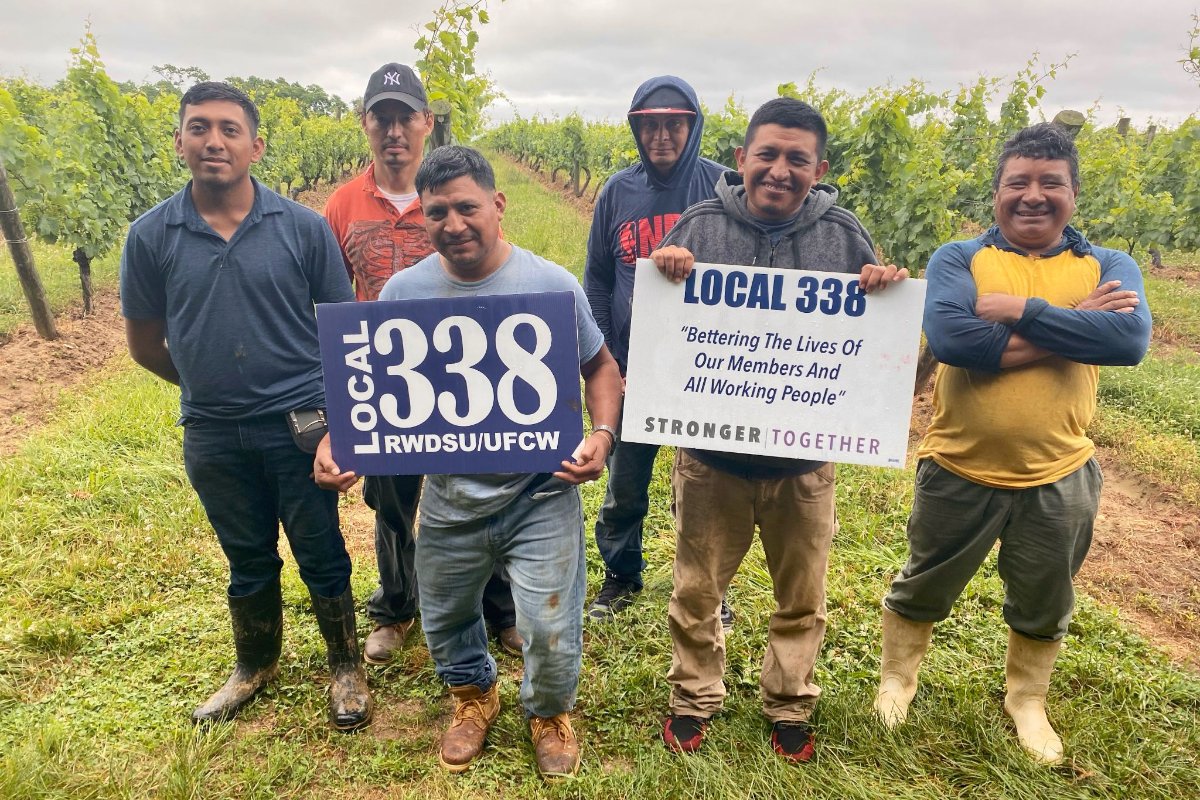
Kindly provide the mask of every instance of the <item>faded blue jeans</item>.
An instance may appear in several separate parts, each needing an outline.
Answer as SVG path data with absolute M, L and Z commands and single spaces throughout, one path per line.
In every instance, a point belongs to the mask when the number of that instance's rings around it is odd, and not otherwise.
M 527 714 L 548 718 L 569 711 L 574 707 L 582 654 L 582 615 L 586 583 L 582 506 L 578 488 L 555 481 L 550 487 L 535 482 L 506 507 L 490 517 L 453 527 L 432 527 L 422 522 L 417 540 L 416 561 L 423 631 L 439 677 L 450 687 L 475 685 L 486 691 L 496 680 L 496 663 L 488 651 L 488 640 L 482 613 L 482 595 L 496 563 L 503 564 L 509 577 L 516 610 L 516 626 L 524 641 L 524 675 L 519 696 Z
M 421 489 L 422 475 L 399 475 L 395 476 L 365 476 L 363 483 L 363 498 L 367 506 L 375 511 L 374 541 L 379 577 L 379 586 L 369 597 L 366 607 L 367 614 L 376 625 L 389 625 L 412 620 L 418 612 L 418 593 L 415 569 L 415 542 L 413 531 Z M 483 608 L 486 621 L 496 631 L 515 625 L 515 612 L 509 586 L 502 570 L 498 568 L 484 589 Z
M 319 488 L 311 478 L 313 456 L 300 450 L 293 441 L 283 414 L 235 420 L 185 419 L 183 448 L 186 473 L 202 504 L 230 565 L 229 596 L 239 597 L 253 594 L 278 578 L 283 563 L 278 551 L 278 533 L 281 522 L 305 585 L 320 597 L 338 597 L 348 588 L 352 565 L 339 526 L 337 493 Z

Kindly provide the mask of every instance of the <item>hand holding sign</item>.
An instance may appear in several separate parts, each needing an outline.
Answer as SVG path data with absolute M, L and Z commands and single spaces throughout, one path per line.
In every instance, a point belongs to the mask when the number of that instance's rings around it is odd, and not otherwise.
M 925 284 L 893 266 L 870 265 L 863 275 L 689 263 L 690 254 L 682 248 L 665 248 L 637 265 L 623 437 L 636 441 L 769 456 L 836 461 L 900 467 L 904 462 Z M 663 278 L 685 275 L 682 287 Z M 891 286 L 885 294 L 866 292 Z
M 569 291 L 548 293 L 323 305 L 317 307 L 331 438 L 331 458 L 315 465 L 318 480 L 334 489 L 354 482 L 347 474 L 446 474 L 555 471 L 582 436 L 582 423 L 574 297 Z

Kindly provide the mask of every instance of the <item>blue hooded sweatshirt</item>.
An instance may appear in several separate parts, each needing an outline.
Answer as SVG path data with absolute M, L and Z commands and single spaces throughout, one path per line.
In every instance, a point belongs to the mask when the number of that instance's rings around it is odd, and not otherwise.
M 670 172 L 664 175 L 652 167 L 637 135 L 634 118 L 629 119 L 641 161 L 613 175 L 602 189 L 595 205 L 588 243 L 584 288 L 595 319 L 622 373 L 626 372 L 636 258 L 647 258 L 659 245 L 684 210 L 693 204 L 716 197 L 715 184 L 727 167 L 699 156 L 703 127 L 703 117 L 695 91 L 684 81 L 674 76 L 659 76 L 646 81 L 636 91 L 629 112 L 640 110 L 651 93 L 662 87 L 670 87 L 682 93 L 695 113 L 683 151 Z

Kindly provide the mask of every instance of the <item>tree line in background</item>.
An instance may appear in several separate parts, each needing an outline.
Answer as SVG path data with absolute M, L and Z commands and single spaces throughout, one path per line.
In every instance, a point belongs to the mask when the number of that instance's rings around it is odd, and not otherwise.
M 21 78 L 0 79 L 0 217 L 40 334 L 52 339 L 56 332 L 29 249 L 18 252 L 28 232 L 46 241 L 68 245 L 80 270 L 85 313 L 91 312 L 91 261 L 116 246 L 128 223 L 180 188 L 188 178 L 187 170 L 175 154 L 172 135 L 177 125 L 180 98 L 189 86 L 211 78 L 203 69 L 165 64 L 154 67 L 157 81 L 116 83 L 105 71 L 94 36 L 87 30 L 78 48 L 72 49 L 67 76 L 50 88 Z M 263 158 L 252 170 L 261 182 L 293 198 L 323 181 L 331 184 L 364 167 L 370 158 L 356 110 L 316 85 L 305 86 L 285 80 L 235 76 L 224 79 L 250 95 L 261 114 L 260 135 L 268 142 Z M 488 24 L 487 0 L 445 0 L 416 35 L 417 64 L 432 100 L 442 102 L 456 138 L 465 141 L 476 135 L 483 122 L 483 109 L 497 96 L 490 76 L 475 72 L 476 27 Z
M 831 167 L 824 180 L 839 188 L 840 204 L 858 214 L 888 259 L 919 270 L 940 244 L 960 236 L 964 228 L 991 224 L 991 186 L 996 157 L 1004 140 L 1030 123 L 1030 112 L 1039 106 L 1047 84 L 1066 63 L 1041 66 L 1036 56 L 1010 81 L 984 77 L 950 92 L 935 93 L 919 81 L 871 89 L 860 95 L 818 88 L 812 75 L 802 87 L 790 82 L 779 86 L 777 94 L 805 100 L 822 112 L 830 128 L 826 155 Z M 1127 120 L 1116 126 L 1103 127 L 1086 118 L 1076 139 L 1081 155 L 1082 190 L 1075 222 L 1094 242 L 1127 250 L 1173 248 L 1192 251 L 1200 247 L 1200 121 L 1190 118 L 1173 130 L 1152 126 L 1141 132 L 1130 131 Z M 596 196 L 608 176 L 634 163 L 639 155 L 626 122 L 592 122 L 573 114 L 563 118 L 519 117 L 486 133 L 485 141 L 518 161 L 570 186 L 577 196 Z M 748 111 L 730 98 L 719 112 L 706 109 L 701 155 L 732 167 L 748 122 Z M 993 117 L 987 109 L 1000 100 L 999 113 Z
M 210 75 L 195 67 L 155 66 L 158 81 L 116 84 L 106 73 L 90 30 L 72 54 L 67 76 L 51 88 L 22 79 L 0 79 L 0 191 L 7 171 L 12 200 L 0 192 L 0 222 L 13 223 L 15 205 L 27 227 L 41 239 L 71 246 L 83 281 L 85 310 L 90 310 L 90 260 L 114 248 L 128 223 L 179 188 L 188 176 L 171 143 L 183 90 Z M 860 95 L 818 87 L 812 75 L 804 85 L 781 84 L 777 93 L 809 101 L 825 115 L 830 128 L 828 181 L 840 188 L 840 203 L 861 217 L 887 258 L 919 270 L 937 246 L 973 225 L 990 224 L 992 168 L 1001 142 L 1026 124 L 1062 64 L 1040 65 L 1036 56 L 1009 81 L 985 77 L 957 89 L 936 94 L 920 81 L 872 89 Z M 1076 222 L 1093 241 L 1126 249 L 1200 249 L 1200 122 L 1191 117 L 1175 129 L 1128 130 L 1128 122 L 1105 128 L 1085 119 L 1078 137 L 1083 184 Z M 253 173 L 266 184 L 293 197 L 321 181 L 334 182 L 365 165 L 369 156 L 355 109 L 317 86 L 252 76 L 225 79 L 248 93 L 259 106 L 267 149 Z M 416 63 L 440 120 L 448 118 L 454 141 L 471 141 L 483 132 L 485 106 L 501 96 L 489 74 L 476 71 L 477 31 L 490 21 L 486 0 L 442 0 L 431 20 L 415 31 Z M 518 118 L 483 134 L 487 144 L 593 198 L 611 174 L 636 162 L 637 150 L 626 122 L 593 122 L 572 114 L 562 119 Z M 732 167 L 748 121 L 746 109 L 731 97 L 720 111 L 707 110 L 701 154 Z M 1182 67 L 1196 74 L 1198 27 Z M 24 238 L 4 228 L 7 240 Z M 998 116 L 987 110 L 1000 100 Z

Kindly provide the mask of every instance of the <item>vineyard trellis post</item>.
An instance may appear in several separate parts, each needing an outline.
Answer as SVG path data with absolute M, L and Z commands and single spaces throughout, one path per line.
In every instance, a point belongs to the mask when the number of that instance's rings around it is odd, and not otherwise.
M 91 267 L 91 259 L 82 247 L 76 247 L 72 254 L 73 261 L 78 265 L 83 303 L 83 315 L 90 315 L 93 311 L 93 291 Z
M 440 99 L 430 102 L 430 109 L 434 116 L 434 127 L 429 140 L 431 150 L 447 144 L 452 143 L 452 106 L 448 100 Z
M 1052 121 L 1056 125 L 1062 128 L 1074 139 L 1077 137 L 1086 121 L 1086 116 L 1077 110 L 1065 109 L 1056 114 Z
M 37 270 L 13 194 L 9 186 L 4 164 L 0 161 L 0 228 L 9 247 L 23 291 L 28 301 L 36 330 L 46 340 L 58 339 L 58 334 L 44 288 Z

